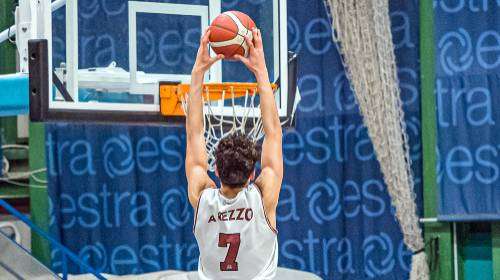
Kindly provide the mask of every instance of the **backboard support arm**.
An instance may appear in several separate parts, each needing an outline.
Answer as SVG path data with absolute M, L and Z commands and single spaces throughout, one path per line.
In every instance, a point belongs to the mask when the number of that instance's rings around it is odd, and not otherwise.
M 157 112 L 148 112 L 116 110 L 112 111 L 93 110 L 61 109 L 49 108 L 49 97 L 51 94 L 52 85 L 49 84 L 48 57 L 48 41 L 45 39 L 37 39 L 28 41 L 29 56 L 30 120 L 36 122 L 82 122 L 105 123 L 121 123 L 163 125 L 179 125 L 185 122 L 185 116 L 163 116 Z M 297 56 L 292 53 L 289 57 L 288 63 L 289 77 L 294 77 L 297 70 Z M 293 108 L 293 104 L 297 103 L 298 95 L 295 90 L 290 90 L 288 100 L 289 108 Z M 289 115 L 280 119 L 287 122 L 284 126 L 293 126 L 293 111 L 289 110 Z M 64 85 L 61 81 L 54 83 L 61 93 L 68 92 Z M 288 88 L 292 89 L 296 89 L 296 80 L 292 79 L 288 79 Z M 69 95 L 64 97 L 65 94 L 62 94 L 66 101 L 72 102 Z
M 28 41 L 29 55 L 29 90 L 30 120 L 36 122 L 84 122 L 107 123 L 135 123 L 142 124 L 146 123 L 155 124 L 172 124 L 184 122 L 184 118 L 167 118 L 154 112 L 107 111 L 107 112 L 92 110 L 60 109 L 49 109 L 48 103 L 51 92 L 51 85 L 49 84 L 48 59 L 48 43 L 46 39 L 37 39 Z M 66 90 L 61 82 L 62 91 Z

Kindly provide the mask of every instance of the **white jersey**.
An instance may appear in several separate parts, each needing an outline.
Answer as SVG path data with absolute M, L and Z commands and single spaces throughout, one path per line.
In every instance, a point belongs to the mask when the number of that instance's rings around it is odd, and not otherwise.
M 226 279 L 265 280 L 274 278 L 276 273 L 278 261 L 278 246 L 276 230 L 271 227 L 264 209 L 261 193 L 257 186 L 251 184 L 231 199 L 225 198 L 218 189 L 207 188 L 201 193 L 194 222 L 194 233 L 199 247 L 200 253 L 198 268 L 198 274 L 200 279 L 222 280 Z

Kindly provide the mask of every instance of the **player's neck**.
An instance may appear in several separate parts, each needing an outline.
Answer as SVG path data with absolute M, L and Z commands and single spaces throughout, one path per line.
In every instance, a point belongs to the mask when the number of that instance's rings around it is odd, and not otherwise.
M 227 187 L 223 185 L 222 185 L 220 189 L 220 191 L 224 197 L 225 197 L 230 199 L 236 197 L 239 192 L 243 190 L 246 186 L 235 188 Z

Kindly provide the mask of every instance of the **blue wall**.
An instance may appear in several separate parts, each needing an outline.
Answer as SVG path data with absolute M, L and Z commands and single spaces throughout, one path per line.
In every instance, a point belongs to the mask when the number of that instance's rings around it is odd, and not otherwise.
M 408 277 L 411 254 L 404 245 L 374 153 L 331 37 L 331 26 L 322 1 L 318 0 L 288 0 L 288 20 L 289 48 L 300 54 L 299 85 L 303 99 L 298 109 L 296 129 L 285 131 L 284 138 L 285 177 L 278 207 L 278 223 L 281 266 L 311 271 L 326 279 L 403 279 Z M 193 212 L 187 201 L 183 162 L 185 136 L 183 127 L 154 127 L 48 124 L 46 132 L 47 166 L 49 179 L 51 230 L 62 242 L 102 271 L 119 274 L 144 272 L 162 269 L 196 269 L 198 253 L 196 243 L 191 231 Z M 418 46 L 418 1 L 391 1 L 391 18 L 399 70 L 400 83 L 406 113 L 417 192 L 421 190 L 421 167 Z M 114 57 L 110 53 L 98 53 L 100 66 L 108 65 Z M 107 14 L 92 17 L 96 26 L 113 15 Z M 60 269 L 60 253 L 53 251 L 53 267 Z M 114 38 L 112 34 L 105 34 L 110 41 L 119 43 L 120 38 Z M 254 0 L 247 3 L 258 5 L 261 1 Z M 104 0 L 92 2 L 103 4 Z
M 500 100 L 497 95 L 500 87 L 500 3 L 496 1 L 435 1 L 436 57 L 436 92 L 438 139 L 438 181 L 440 188 L 439 218 L 446 220 L 500 220 L 500 190 L 498 186 L 500 179 L 499 152 L 500 130 L 498 129 Z

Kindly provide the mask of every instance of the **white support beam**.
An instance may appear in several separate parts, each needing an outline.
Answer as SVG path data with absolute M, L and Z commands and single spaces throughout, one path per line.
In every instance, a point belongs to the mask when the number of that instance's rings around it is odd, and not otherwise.
M 32 1 L 30 0 L 32 9 L 32 15 L 36 13 L 36 16 L 32 16 L 34 26 L 32 29 L 32 34 L 34 34 L 36 39 L 47 39 L 48 59 L 48 65 L 47 69 L 48 73 L 48 84 L 52 85 L 52 20 L 52 13 L 51 0 L 44 0 Z M 53 86 L 49 86 L 48 91 L 49 96 L 52 96 L 52 87 Z
M 278 104 L 280 104 L 279 111 L 279 116 L 286 116 L 287 108 L 287 94 L 289 90 L 288 87 L 288 50 L 287 27 L 287 0 L 279 0 L 279 31 L 274 33 L 279 35 L 279 53 L 274 55 L 279 55 L 280 66 L 280 85 L 279 96 L 281 100 Z M 276 28 L 276 26 L 273 27 Z
M 222 81 L 222 66 L 221 62 L 219 62 L 209 69 L 209 74 L 207 78 L 210 79 L 206 82 L 214 82 L 221 83 Z M 221 0 L 214 0 L 210 1 L 211 5 L 209 5 L 209 18 L 207 24 L 212 23 L 215 18 L 221 14 L 222 10 L 222 5 Z M 216 56 L 215 52 L 213 52 L 212 48 L 209 48 L 210 54 L 212 56 Z M 202 29 L 201 32 L 205 32 L 205 29 Z
M 140 70 L 138 66 L 137 47 L 137 14 L 142 13 L 151 14 L 195 16 L 200 18 L 200 27 L 201 33 L 209 27 L 209 13 L 212 17 L 216 12 L 220 12 L 220 7 L 214 10 L 212 7 L 209 12 L 209 7 L 204 5 L 177 4 L 169 3 L 144 2 L 134 1 L 128 1 L 128 8 L 129 36 L 129 65 L 131 89 L 131 93 L 138 93 L 133 89 L 137 88 L 140 89 L 140 84 L 163 80 L 173 80 L 188 83 L 191 75 L 181 74 L 146 73 L 149 79 L 145 80 L 141 80 L 139 74 Z M 221 80 L 221 63 L 219 62 L 210 68 L 209 73 L 210 80 L 205 81 L 216 82 Z M 214 3 L 221 0 L 213 0 Z M 216 77 L 219 80 L 211 80 Z M 212 73 L 218 73 L 215 75 Z
M 78 67 L 79 69 L 78 61 L 78 0 L 74 0 L 66 2 L 66 69 L 67 73 L 66 78 L 66 87 L 68 92 L 74 101 L 78 103 L 79 100 L 78 95 Z

